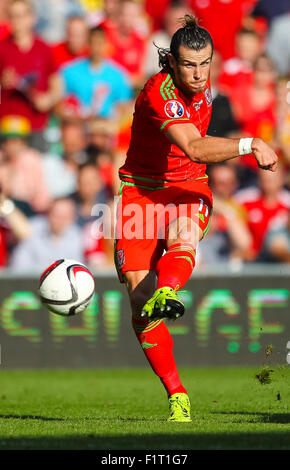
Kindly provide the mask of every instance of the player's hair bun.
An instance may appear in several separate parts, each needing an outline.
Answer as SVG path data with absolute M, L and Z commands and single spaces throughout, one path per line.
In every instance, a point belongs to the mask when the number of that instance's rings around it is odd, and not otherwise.
M 177 61 L 179 54 L 179 49 L 182 44 L 185 47 L 193 50 L 198 51 L 204 48 L 209 44 L 210 44 L 213 52 L 213 42 L 209 32 L 203 28 L 198 25 L 198 20 L 194 16 L 189 14 L 185 14 L 185 16 L 180 20 L 182 27 L 177 30 L 172 37 L 170 45 L 170 49 L 162 48 L 158 47 L 159 61 L 160 66 L 165 69 L 170 70 L 168 58 L 169 52 Z
M 188 14 L 184 14 L 186 15 L 182 18 L 182 24 L 184 28 L 190 28 L 195 29 L 197 26 L 198 28 L 198 22 L 197 18 L 192 15 Z

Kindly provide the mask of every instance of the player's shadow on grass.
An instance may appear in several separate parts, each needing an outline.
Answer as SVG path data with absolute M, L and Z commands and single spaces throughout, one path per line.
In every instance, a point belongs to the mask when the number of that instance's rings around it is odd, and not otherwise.
M 231 415 L 235 416 L 236 415 L 247 416 L 251 417 L 252 416 L 257 416 L 261 419 L 258 419 L 260 420 L 248 418 L 250 419 L 245 421 L 248 422 L 252 423 L 256 422 L 271 423 L 281 424 L 285 424 L 290 423 L 290 413 L 277 413 L 255 412 L 246 412 L 244 411 L 226 412 L 220 411 L 222 412 L 212 412 L 212 414 L 227 415 Z M 242 422 L 245 422 L 244 418 Z
M 44 435 L 36 437 L 26 436 L 16 437 L 0 436 L 0 449 L 11 450 L 107 450 L 149 450 L 175 450 L 179 454 L 183 450 L 203 450 L 244 449 L 261 450 L 280 449 L 289 450 L 290 446 L 289 441 L 289 431 L 255 432 L 249 432 L 246 430 L 243 432 L 224 432 L 214 433 L 196 432 L 195 428 L 185 428 L 181 422 L 179 427 L 171 432 L 145 434 L 143 435 L 132 433 L 124 435 L 105 435 L 96 433 L 78 434 L 69 434 L 62 436 L 58 436 Z
M 0 419 L 9 419 L 30 420 L 53 421 L 61 421 L 63 422 L 68 421 L 72 422 L 72 421 L 76 422 L 81 421 L 110 421 L 114 422 L 118 421 L 125 422 L 148 422 L 152 423 L 152 421 L 157 422 L 164 422 L 164 419 L 159 418 L 161 419 L 155 418 L 153 421 L 152 418 L 144 418 L 134 417 L 130 418 L 114 417 L 110 418 L 102 417 L 79 417 L 65 418 L 49 417 L 34 415 L 18 415 L 10 414 L 6 415 L 0 414 Z
M 125 422 L 144 422 L 144 423 L 148 422 L 152 423 L 153 422 L 163 422 L 167 421 L 163 418 L 151 418 L 153 417 L 148 418 L 132 417 L 133 418 L 113 417 L 88 417 L 82 418 L 71 418 L 70 421 L 75 421 L 73 420 L 82 421 L 110 421 L 114 422 L 118 421 Z
M 52 421 L 66 421 L 66 419 L 62 418 L 47 417 L 43 416 L 31 415 L 16 415 L 12 414 L 6 415 L 1 415 L 0 413 L 0 419 L 18 419 L 22 420 L 29 419 L 33 420 Z

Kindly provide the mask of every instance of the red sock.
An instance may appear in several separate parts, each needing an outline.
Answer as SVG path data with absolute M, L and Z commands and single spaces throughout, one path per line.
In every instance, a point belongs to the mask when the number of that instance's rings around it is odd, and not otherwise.
M 137 338 L 140 343 L 145 355 L 153 370 L 160 379 L 164 386 L 169 396 L 173 395 L 175 393 L 187 393 L 180 380 L 176 366 L 175 360 L 173 354 L 173 340 L 163 320 L 159 320 L 148 323 L 148 320 L 137 320 L 133 318 L 132 322 Z
M 191 274 L 195 265 L 195 254 L 196 252 L 193 246 L 189 243 L 177 243 L 170 246 L 166 254 L 161 257 L 156 266 L 156 271 L 158 278 L 157 289 L 166 286 L 168 286 L 178 290 L 184 286 Z

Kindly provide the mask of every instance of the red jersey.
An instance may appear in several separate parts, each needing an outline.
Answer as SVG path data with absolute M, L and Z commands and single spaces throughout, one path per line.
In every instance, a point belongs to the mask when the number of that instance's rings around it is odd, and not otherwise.
M 4 22 L 0 23 L 0 40 L 2 40 L 6 38 L 10 35 L 10 23 L 8 22 Z
M 212 36 L 215 48 L 221 53 L 224 60 L 234 56 L 235 51 L 234 47 L 235 43 L 235 37 L 242 25 L 242 19 L 248 15 L 257 0 L 190 0 L 189 5 L 199 20 L 200 26 L 208 30 Z
M 131 140 L 125 164 L 120 168 L 119 173 L 121 180 L 129 182 L 146 181 L 146 186 L 158 187 L 165 182 L 175 182 L 187 180 L 206 179 L 206 165 L 191 161 L 180 148 L 170 142 L 166 135 L 167 129 L 172 125 L 180 123 L 191 123 L 195 125 L 203 138 L 206 134 L 211 117 L 212 99 L 209 80 L 203 92 L 187 97 L 175 86 L 170 73 L 163 70 L 147 81 L 136 102 L 132 128 Z
M 252 235 L 253 242 L 252 243 L 252 250 L 255 255 L 259 254 L 262 248 L 266 235 L 270 229 L 288 216 L 290 205 L 290 201 L 289 192 L 282 190 L 275 205 L 268 205 L 267 202 L 259 190 L 255 189 L 254 190 L 248 189 L 237 194 L 236 199 L 243 205 L 246 210 L 248 227 Z
M 8 115 L 24 116 L 29 120 L 33 131 L 42 131 L 47 123 L 48 113 L 37 111 L 29 99 L 32 92 L 45 92 L 48 90 L 49 78 L 55 72 L 55 68 L 51 48 L 41 40 L 35 37 L 31 48 L 27 51 L 21 51 L 14 41 L 12 35 L 0 42 L 0 77 L 6 69 L 12 69 L 18 77 L 18 82 L 15 88 L 1 88 L 1 96 L 0 117 Z
M 78 58 L 87 57 L 89 56 L 89 48 L 87 47 L 75 54 L 70 51 L 66 42 L 62 42 L 52 47 L 52 51 L 56 67 L 58 69 L 65 64 L 74 60 Z
M 7 229 L 6 224 L 4 225 L 1 224 L 0 227 L 0 266 L 1 268 L 7 266 L 8 251 L 7 248 Z
M 132 77 L 137 76 L 143 76 L 143 66 L 145 58 L 146 48 L 146 38 L 142 37 L 137 31 L 132 30 L 129 36 L 123 38 L 118 31 L 117 27 L 111 21 L 105 21 L 99 25 L 105 30 L 108 43 L 108 56 L 113 60 L 124 68 Z

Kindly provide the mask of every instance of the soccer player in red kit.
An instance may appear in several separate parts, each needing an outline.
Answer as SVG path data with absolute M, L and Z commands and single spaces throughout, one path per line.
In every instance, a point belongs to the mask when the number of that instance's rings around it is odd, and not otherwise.
M 170 415 L 168 421 L 190 422 L 190 404 L 187 392 L 180 380 L 173 355 L 173 342 L 163 318 L 175 319 L 183 315 L 184 307 L 177 293 L 186 283 L 194 268 L 196 247 L 207 231 L 212 207 L 212 195 L 207 183 L 206 164 L 225 161 L 241 155 L 253 153 L 260 167 L 274 172 L 277 165 L 277 157 L 273 150 L 260 139 L 253 138 L 241 139 L 231 139 L 208 137 L 206 133 L 210 120 L 212 102 L 209 77 L 213 48 L 211 36 L 205 29 L 200 27 L 192 16 L 186 14 L 183 26 L 173 34 L 169 50 L 159 49 L 161 72 L 149 79 L 136 101 L 130 145 L 125 163 L 120 169 L 121 189 L 117 211 L 115 261 L 120 280 L 127 288 L 132 310 L 132 319 L 134 330 L 149 363 L 165 387 L 169 400 Z

